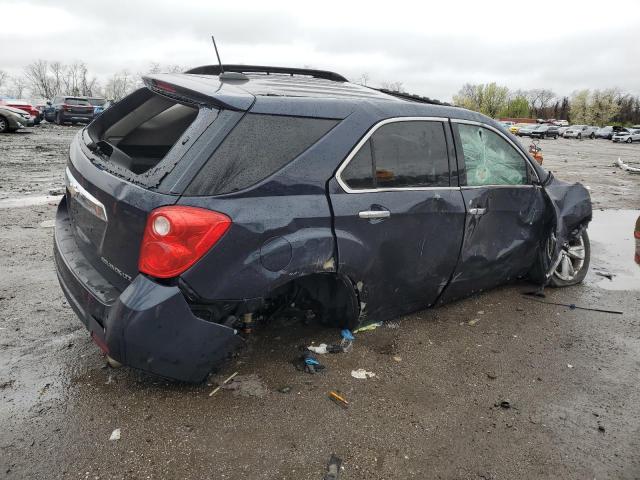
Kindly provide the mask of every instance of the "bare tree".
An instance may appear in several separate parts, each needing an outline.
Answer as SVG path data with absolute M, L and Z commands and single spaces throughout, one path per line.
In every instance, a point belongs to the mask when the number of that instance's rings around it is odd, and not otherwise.
M 402 93 L 404 92 L 403 83 L 398 81 L 394 82 L 385 81 L 381 83 L 381 85 L 383 89 L 395 92 Z
M 11 79 L 12 84 L 11 93 L 12 97 L 19 99 L 23 98 L 26 90 L 28 86 L 28 82 L 24 77 L 20 76 L 16 76 Z
M 123 70 L 123 71 L 115 73 L 112 76 L 107 82 L 104 89 L 104 94 L 105 98 L 118 101 L 135 89 L 136 85 L 135 79 L 131 76 L 127 70 Z
M 5 71 L 1 70 L 0 71 L 0 92 L 8 79 L 8 75 Z
M 51 99 L 58 91 L 58 86 L 55 77 L 49 74 L 49 65 L 47 61 L 43 60 L 38 60 L 25 67 L 25 76 L 30 85 L 32 93 L 44 98 Z
M 370 81 L 370 77 L 369 73 L 365 72 L 363 73 L 362 73 L 360 77 L 355 83 L 357 83 L 363 86 L 367 86 L 369 79 Z

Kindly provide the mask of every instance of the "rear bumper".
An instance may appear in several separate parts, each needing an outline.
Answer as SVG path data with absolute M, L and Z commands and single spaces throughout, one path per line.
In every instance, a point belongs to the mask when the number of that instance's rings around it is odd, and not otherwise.
M 61 116 L 64 121 L 69 121 L 86 122 L 88 123 L 92 121 L 94 117 L 93 112 L 85 114 L 82 114 L 62 111 Z
M 62 199 L 57 211 L 54 239 L 54 255 L 58 278 L 62 289 L 72 308 L 99 345 L 114 359 L 131 367 L 178 380 L 192 382 L 202 381 L 215 365 L 223 361 L 231 351 L 240 346 L 244 342 L 233 329 L 194 317 L 179 287 L 161 285 L 142 275 L 138 275 L 124 291 L 120 292 L 114 287 L 89 263 L 76 246 L 67 212 L 66 199 Z

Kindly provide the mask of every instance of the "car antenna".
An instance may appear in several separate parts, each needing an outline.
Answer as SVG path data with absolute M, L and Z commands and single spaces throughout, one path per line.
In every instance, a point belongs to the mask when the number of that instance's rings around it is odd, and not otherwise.
M 220 81 L 248 81 L 249 79 L 248 77 L 240 72 L 225 72 L 224 67 L 222 63 L 214 36 L 212 35 L 211 37 L 217 58 L 219 66 L 220 71 L 219 76 Z

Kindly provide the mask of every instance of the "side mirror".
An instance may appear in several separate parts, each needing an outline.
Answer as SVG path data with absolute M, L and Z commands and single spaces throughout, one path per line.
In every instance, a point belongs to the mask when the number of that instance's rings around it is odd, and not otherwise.
M 52 103 L 51 101 L 47 101 L 46 103 L 49 107 L 50 105 L 51 107 Z

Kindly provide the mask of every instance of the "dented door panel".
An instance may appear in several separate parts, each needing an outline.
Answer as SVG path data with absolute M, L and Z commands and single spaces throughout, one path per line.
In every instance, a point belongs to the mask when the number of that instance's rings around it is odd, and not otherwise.
M 465 212 L 462 196 L 458 187 L 406 191 L 384 191 L 372 193 L 345 193 L 333 178 L 329 185 L 333 210 L 339 262 L 338 271 L 350 277 L 354 282 L 359 292 L 361 305 L 361 321 L 365 318 L 369 321 L 386 319 L 433 304 L 447 283 L 456 264 L 462 240 Z M 389 212 L 386 216 L 376 218 L 362 217 L 359 212 Z

